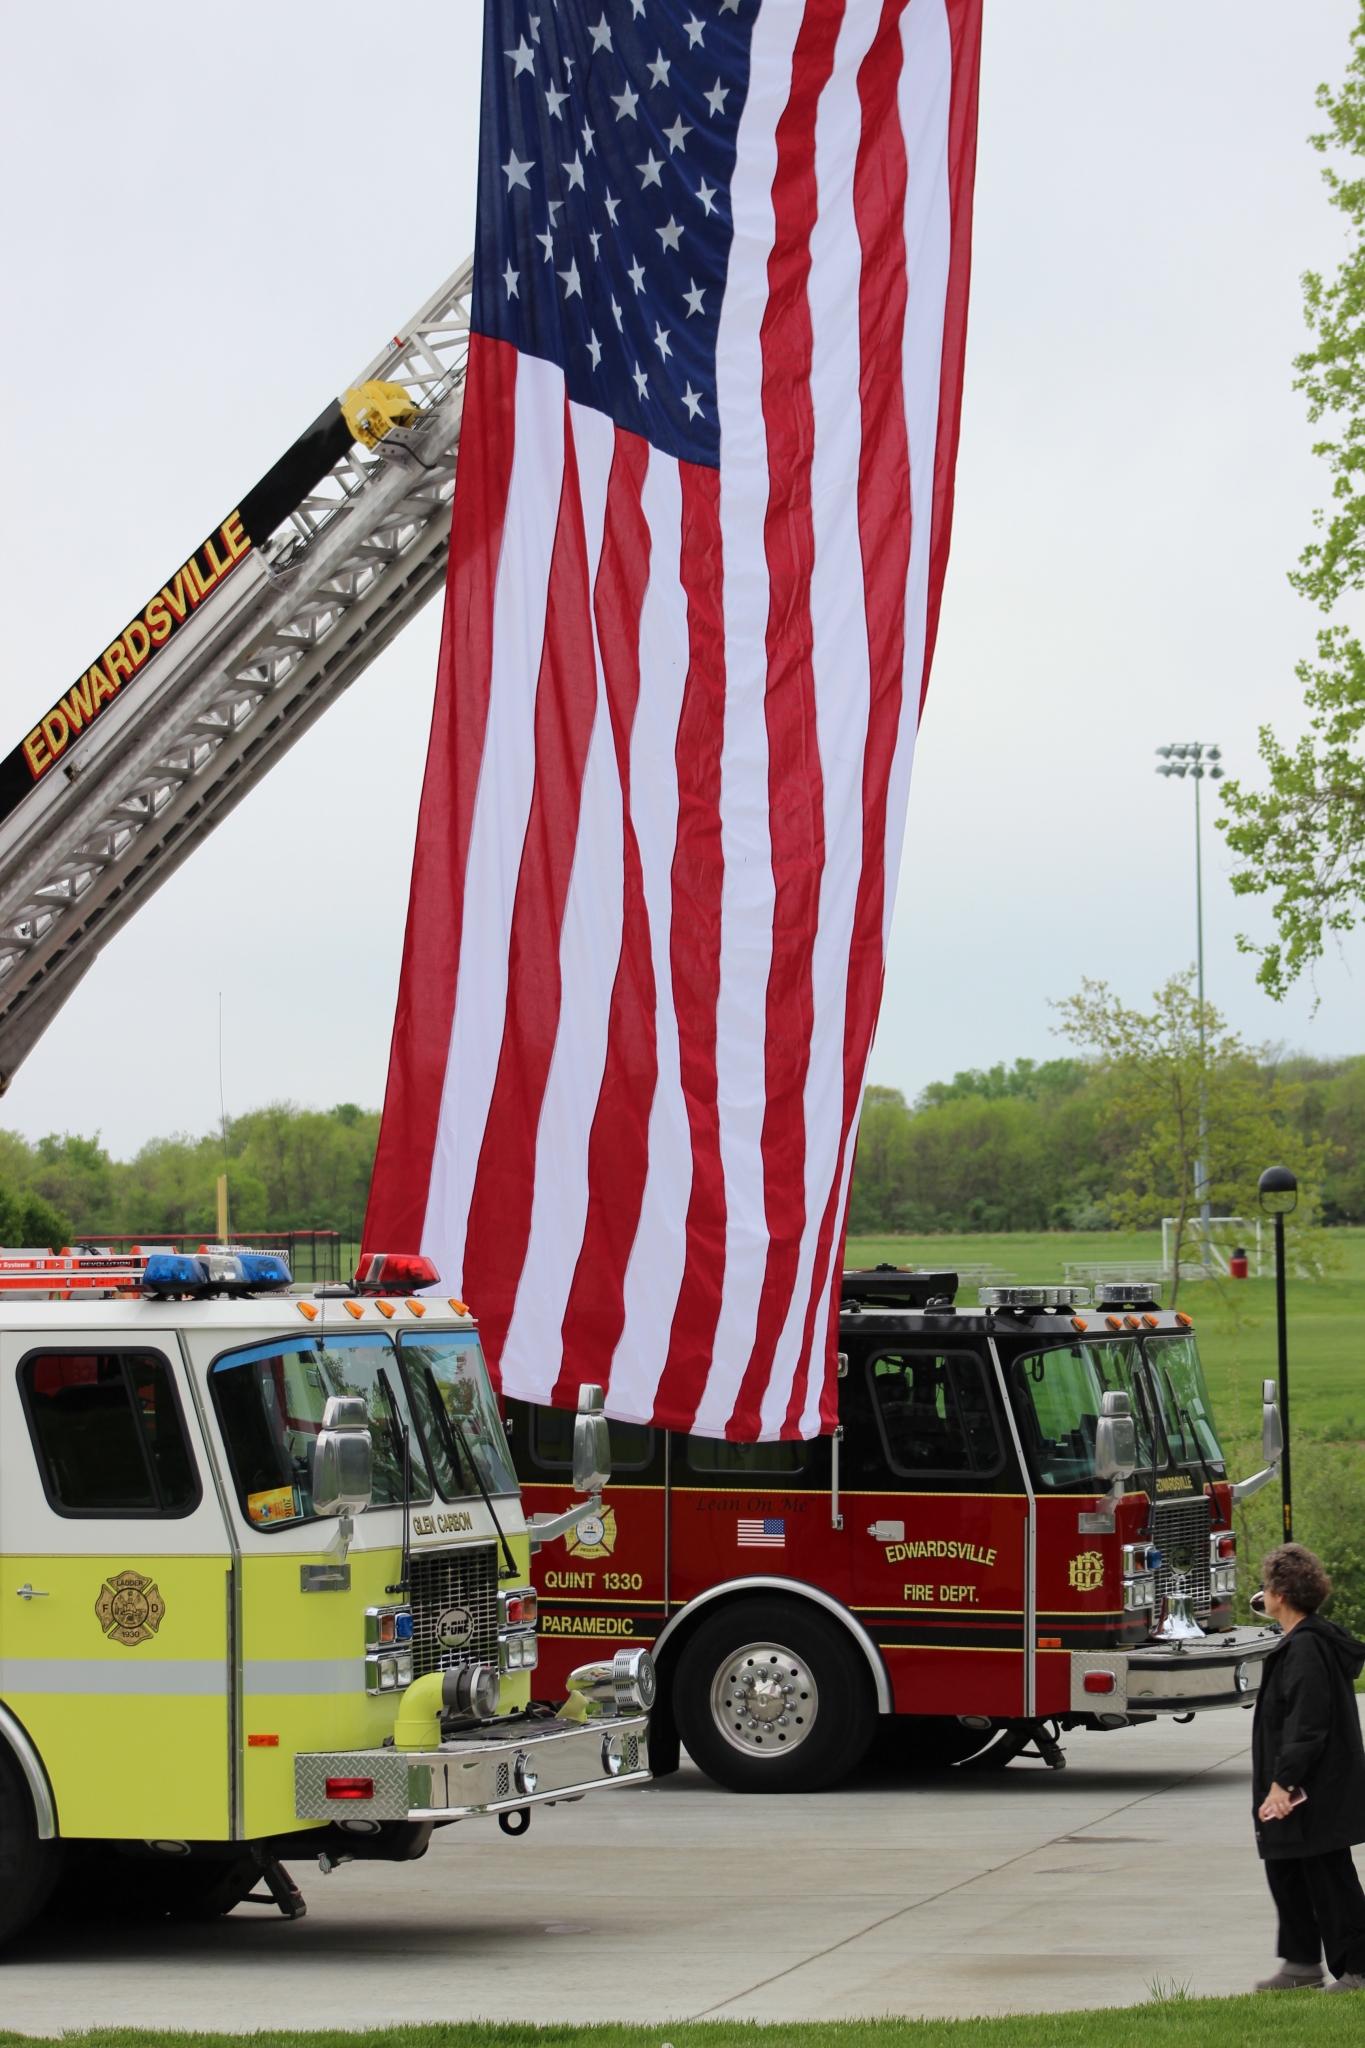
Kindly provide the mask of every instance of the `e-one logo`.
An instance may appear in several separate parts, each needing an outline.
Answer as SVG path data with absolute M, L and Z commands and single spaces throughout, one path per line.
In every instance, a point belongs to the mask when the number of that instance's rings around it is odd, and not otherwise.
M 474 1635 L 474 1618 L 468 1607 L 458 1606 L 443 1611 L 436 1622 L 436 1637 L 441 1649 L 453 1650 L 462 1648 L 468 1645 Z

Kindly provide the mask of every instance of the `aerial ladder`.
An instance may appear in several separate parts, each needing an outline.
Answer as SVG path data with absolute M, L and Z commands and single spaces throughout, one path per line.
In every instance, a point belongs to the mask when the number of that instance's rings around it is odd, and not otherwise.
M 0 1093 L 109 940 L 423 607 L 444 582 L 468 352 L 473 263 L 467 260 L 185 561 L 0 765 Z

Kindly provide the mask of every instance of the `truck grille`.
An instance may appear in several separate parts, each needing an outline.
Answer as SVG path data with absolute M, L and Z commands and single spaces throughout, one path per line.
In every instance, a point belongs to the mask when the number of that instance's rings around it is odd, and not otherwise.
M 1157 1616 L 1160 1620 L 1162 1600 L 1171 1592 L 1173 1581 L 1182 1575 L 1189 1577 L 1193 1610 L 1206 1616 L 1209 1610 L 1211 1593 L 1209 1550 L 1211 1519 L 1209 1496 L 1201 1496 L 1157 1503 L 1153 1517 L 1154 1540 L 1162 1555 L 1163 1563 L 1156 1575 Z
M 486 1663 L 498 1667 L 498 1585 L 495 1547 L 487 1544 L 443 1552 L 414 1552 L 410 1569 L 410 1595 L 413 1623 L 412 1652 L 414 1677 L 471 1664 Z M 472 1625 L 468 1640 L 458 1647 L 444 1646 L 437 1635 L 441 1616 L 461 1610 L 466 1612 Z

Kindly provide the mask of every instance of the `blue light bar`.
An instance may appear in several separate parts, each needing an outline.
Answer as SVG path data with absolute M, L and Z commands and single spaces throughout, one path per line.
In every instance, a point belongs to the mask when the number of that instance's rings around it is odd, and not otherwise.
M 215 1295 L 235 1296 L 289 1288 L 293 1280 L 286 1258 L 276 1253 L 206 1251 L 197 1254 L 155 1253 L 148 1255 L 142 1277 L 142 1290 L 153 1295 L 209 1297 Z

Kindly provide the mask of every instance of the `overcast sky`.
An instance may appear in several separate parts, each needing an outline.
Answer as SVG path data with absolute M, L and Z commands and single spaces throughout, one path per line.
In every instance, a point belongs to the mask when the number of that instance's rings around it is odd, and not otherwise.
M 1342 76 L 1354 7 L 1341 0 L 986 1 L 972 304 L 954 537 L 938 652 L 920 744 L 874 1079 L 913 1092 L 961 1067 L 1057 1053 L 1048 1003 L 1099 977 L 1136 1002 L 1194 957 L 1193 790 L 1153 776 L 1155 746 L 1183 738 L 1221 743 L 1231 772 L 1256 778 L 1256 728 L 1300 729 L 1295 661 L 1311 650 L 1318 617 L 1285 582 L 1326 489 L 1289 364 L 1303 344 L 1299 272 L 1335 262 L 1344 243 L 1309 146 L 1317 83 Z M 6 256 L 0 322 L 6 423 L 0 542 L 0 753 L 12 746 L 186 554 L 472 248 L 480 9 L 470 0 L 418 0 L 382 15 L 351 0 L 250 0 L 206 13 L 155 0 L 18 7 L 4 7 Z M 27 1134 L 95 1130 L 121 1156 L 155 1135 L 217 1121 L 219 992 L 228 1114 L 280 1097 L 315 1105 L 382 1099 L 439 624 L 433 605 L 111 944 L 12 1083 L 0 1121 Z M 1304 991 L 1277 1006 L 1260 994 L 1234 934 L 1269 930 L 1266 912 L 1231 898 L 1222 841 L 1205 825 L 1207 990 L 1243 1034 L 1331 1055 L 1365 1050 L 1365 942 L 1353 936 Z

